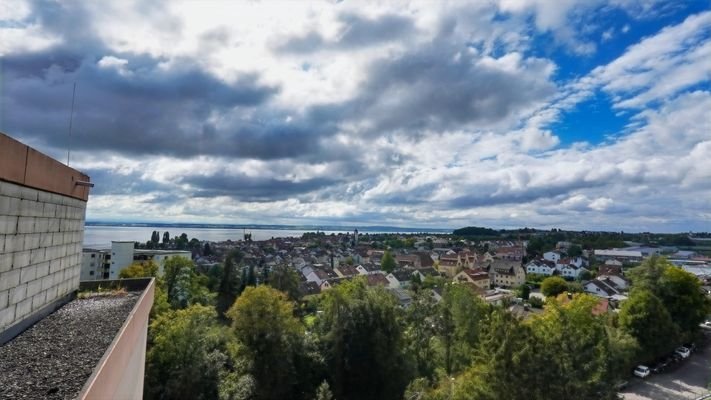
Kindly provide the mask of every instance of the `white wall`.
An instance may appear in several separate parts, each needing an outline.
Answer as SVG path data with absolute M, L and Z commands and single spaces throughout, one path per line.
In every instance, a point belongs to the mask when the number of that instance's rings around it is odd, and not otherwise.
M 0 181 L 0 331 L 21 320 L 55 300 L 79 288 L 80 268 L 86 202 L 68 196 L 64 196 L 3 181 Z
M 109 279 L 118 279 L 120 271 L 133 263 L 134 246 L 134 242 L 116 241 L 112 241 L 111 254 L 111 262 Z

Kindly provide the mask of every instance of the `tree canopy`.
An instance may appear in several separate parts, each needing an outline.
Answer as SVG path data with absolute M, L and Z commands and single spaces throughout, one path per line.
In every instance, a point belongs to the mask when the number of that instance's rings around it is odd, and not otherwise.
M 672 339 L 676 337 L 678 330 L 669 313 L 660 299 L 647 289 L 639 288 L 632 291 L 628 300 L 623 303 L 619 315 L 619 324 L 622 329 L 637 340 L 640 346 L 638 358 L 642 360 L 652 360 L 673 349 L 676 345 Z
M 396 261 L 392 254 L 389 250 L 386 250 L 383 255 L 381 259 L 381 269 L 384 271 L 388 272 L 388 273 L 393 271 L 397 266 L 397 265 Z
M 568 290 L 568 283 L 562 278 L 557 276 L 553 276 L 544 279 L 541 284 L 541 292 L 547 297 L 554 297 Z
M 296 353 L 302 347 L 300 343 L 304 326 L 293 316 L 293 307 L 284 294 L 270 287 L 262 285 L 257 287 L 247 287 L 227 313 L 232 322 L 232 331 L 239 342 L 243 344 L 253 363 L 251 371 L 257 383 L 256 396 L 260 399 L 290 399 L 298 380 L 297 371 L 295 367 Z

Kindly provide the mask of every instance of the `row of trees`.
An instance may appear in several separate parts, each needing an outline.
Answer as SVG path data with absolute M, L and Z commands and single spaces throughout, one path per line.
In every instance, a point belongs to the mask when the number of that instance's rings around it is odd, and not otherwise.
M 189 250 L 200 253 L 203 255 L 211 255 L 211 250 L 208 243 L 202 244 L 198 239 L 194 238 L 189 240 L 187 234 L 183 233 L 179 236 L 171 238 L 168 231 L 163 232 L 162 241 L 160 232 L 154 230 L 151 235 L 151 239 L 144 243 L 136 242 L 136 248 L 157 249 L 166 249 Z
M 198 399 L 204 398 L 239 399 L 411 399 L 615 399 L 615 382 L 628 374 L 632 363 L 666 352 L 676 334 L 691 338 L 708 309 L 706 299 L 688 274 L 655 258 L 632 273 L 635 289 L 618 316 L 593 313 L 599 299 L 581 293 L 559 302 L 551 296 L 543 312 L 523 321 L 504 308 L 488 305 L 464 285 L 445 284 L 440 302 L 435 301 L 425 281 L 408 308 L 402 308 L 386 288 L 368 286 L 363 278 L 343 283 L 315 298 L 300 301 L 296 272 L 287 268 L 275 268 L 258 286 L 245 275 L 240 253 L 231 253 L 212 285 L 208 275 L 196 273 L 191 262 L 176 258 L 168 261 L 159 284 L 149 332 L 145 398 Z M 124 276 L 156 275 L 157 268 L 150 266 L 134 266 L 124 271 Z M 701 311 L 692 313 L 687 310 L 701 304 Z

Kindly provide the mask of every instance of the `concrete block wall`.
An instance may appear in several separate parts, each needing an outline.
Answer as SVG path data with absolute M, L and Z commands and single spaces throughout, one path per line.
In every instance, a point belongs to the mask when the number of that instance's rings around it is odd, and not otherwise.
M 0 180 L 0 331 L 27 317 L 44 306 L 65 295 L 79 288 L 81 258 L 86 201 L 9 182 Z

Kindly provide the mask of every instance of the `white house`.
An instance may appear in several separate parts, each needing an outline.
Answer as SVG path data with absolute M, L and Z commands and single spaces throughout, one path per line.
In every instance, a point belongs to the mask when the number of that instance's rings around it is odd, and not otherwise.
M 400 282 L 392 273 L 388 273 L 385 277 L 387 279 L 388 283 L 388 287 L 392 289 L 399 289 L 401 285 L 400 286 Z
M 590 281 L 583 285 L 583 290 L 587 293 L 595 295 L 599 297 L 608 298 L 620 294 L 617 290 L 608 284 L 602 281 L 596 279 Z
M 587 269 L 583 267 L 579 267 L 574 264 L 570 264 L 564 265 L 557 264 L 556 266 L 560 272 L 561 276 L 568 277 L 575 279 L 577 278 L 579 274 L 583 271 L 587 271 Z
M 562 256 L 561 252 L 555 251 L 548 251 L 543 254 L 543 258 L 546 260 L 550 261 L 557 262 L 562 258 Z
M 356 265 L 356 269 L 360 275 L 365 275 L 369 274 L 368 270 L 364 267 L 362 265 L 358 265 L 357 267 Z
M 531 261 L 526 265 L 526 271 L 529 275 L 530 273 L 539 274 L 549 276 L 553 274 L 556 270 L 554 261 L 535 259 Z

